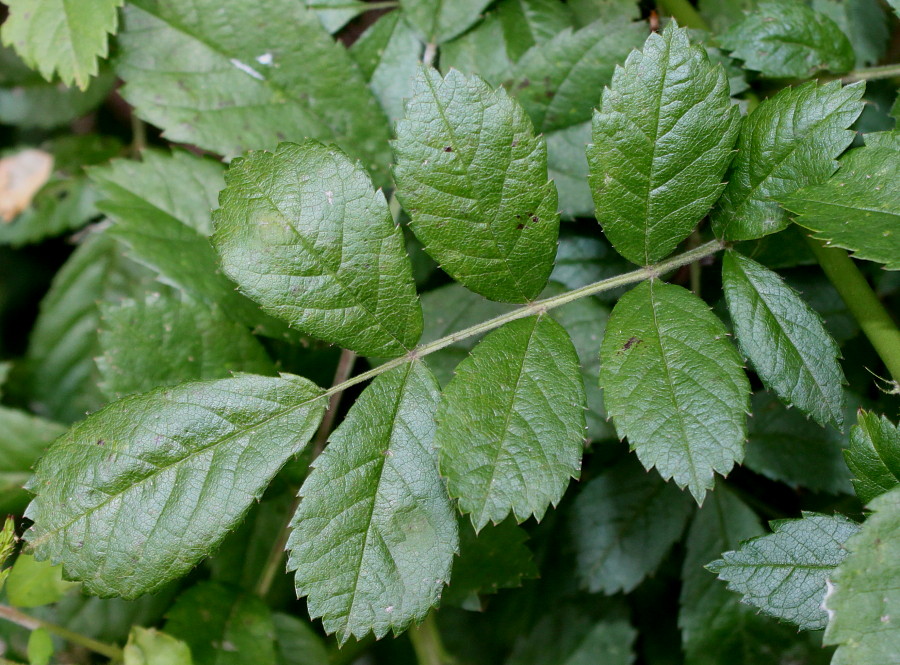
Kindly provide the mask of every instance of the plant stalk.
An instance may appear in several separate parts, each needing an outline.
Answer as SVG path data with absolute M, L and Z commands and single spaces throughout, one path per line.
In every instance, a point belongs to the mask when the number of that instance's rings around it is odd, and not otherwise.
M 820 241 L 806 236 L 807 241 L 827 277 L 838 292 L 885 365 L 896 385 L 900 387 L 900 331 L 854 262 L 843 249 L 827 247 Z
M 894 64 L 856 69 L 839 78 L 844 83 L 851 83 L 861 81 L 876 80 L 889 78 L 900 77 L 900 63 Z
M 41 628 L 67 641 L 81 646 L 112 660 L 120 660 L 123 656 L 122 650 L 113 645 L 102 642 L 70 630 L 66 628 L 29 615 L 7 605 L 0 605 L 0 617 L 27 629 L 32 631 Z
M 444 649 L 433 613 L 429 613 L 422 624 L 410 630 L 408 634 L 416 655 L 418 665 L 452 665 L 455 661 Z
M 685 27 L 708 31 L 711 29 L 709 25 L 688 0 L 657 0 L 656 4 L 658 8 L 676 20 L 681 27 Z

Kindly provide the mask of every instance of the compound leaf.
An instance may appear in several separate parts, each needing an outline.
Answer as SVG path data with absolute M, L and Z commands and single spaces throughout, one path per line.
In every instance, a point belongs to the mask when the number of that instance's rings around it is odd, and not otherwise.
M 142 118 L 162 128 L 168 140 L 191 144 L 231 157 L 250 149 L 273 148 L 281 141 L 310 137 L 338 144 L 372 168 L 383 169 L 387 162 L 388 122 L 346 49 L 333 41 L 312 11 L 296 0 L 272 0 L 262 3 L 220 2 L 216 0 L 198 0 L 188 4 L 158 0 L 134 0 L 125 10 L 125 28 L 118 40 L 121 51 L 117 72 L 127 82 L 121 92 Z
M 728 251 L 723 260 L 723 287 L 738 343 L 753 365 L 765 385 L 776 393 L 790 406 L 796 406 L 824 426 L 830 423 L 839 429 L 843 421 L 843 373 L 837 359 L 840 354 L 838 345 L 825 329 L 821 319 L 779 275 L 737 252 Z
M 282 143 L 274 153 L 254 152 L 233 162 L 226 176 L 227 187 L 220 195 L 220 208 L 214 212 L 215 228 L 214 243 L 220 254 L 225 272 L 262 308 L 306 333 L 366 355 L 388 357 L 402 355 L 416 344 L 422 331 L 422 316 L 401 230 L 395 225 L 382 191 L 375 191 L 366 172 L 337 149 L 311 140 L 300 144 Z
M 263 347 L 246 327 L 229 319 L 217 305 L 208 306 L 172 293 L 154 293 L 141 300 L 126 300 L 118 305 L 101 304 L 101 327 L 98 340 L 103 354 L 95 360 L 103 380 L 99 387 L 111 398 L 145 392 L 163 385 L 173 385 L 189 381 L 226 378 L 233 372 L 273 374 L 274 368 Z
M 342 644 L 352 635 L 360 639 L 371 631 L 378 639 L 392 629 L 396 634 L 423 618 L 439 600 L 442 589 L 449 579 L 453 555 L 458 551 L 457 524 L 433 453 L 434 419 L 440 392 L 433 375 L 422 363 L 413 362 L 379 375 L 351 408 L 344 422 L 337 428 L 301 490 L 302 501 L 293 521 L 289 542 L 289 570 L 295 570 L 297 596 L 306 596 L 311 617 L 321 617 L 327 633 L 335 633 Z
M 550 504 L 557 505 L 570 478 L 579 476 L 585 428 L 585 396 L 575 348 L 564 328 L 547 316 L 536 316 L 512 321 L 488 334 L 457 368 L 455 378 L 446 386 L 438 412 L 435 445 L 439 448 L 441 475 L 447 479 L 450 496 L 459 499 L 459 511 L 469 514 L 477 532 L 489 522 L 499 523 L 512 511 L 519 523 L 532 515 L 540 520 Z
M 806 630 L 825 628 L 827 616 L 821 605 L 826 592 L 826 580 L 847 555 L 845 544 L 848 538 L 859 530 L 859 525 L 839 515 L 804 513 L 801 519 L 778 520 L 770 523 L 773 533 L 743 542 L 738 550 L 727 552 L 706 567 L 727 583 L 729 589 L 743 594 L 742 601 L 755 606 L 766 614 L 792 622 Z
M 858 117 L 863 107 L 861 100 L 865 84 L 858 83 L 842 87 L 838 80 L 821 85 L 812 81 L 793 88 L 787 88 L 760 104 L 744 121 L 738 141 L 738 152 L 726 177 L 728 181 L 718 205 L 712 215 L 713 228 L 717 235 L 729 240 L 751 240 L 779 231 L 789 225 L 787 214 L 774 199 L 794 192 L 804 186 L 824 182 L 836 169 L 838 164 L 835 160 L 852 142 L 855 133 L 847 129 Z
M 612 417 L 619 436 L 628 438 L 629 444 L 647 469 L 656 467 L 664 479 L 674 478 L 679 487 L 688 486 L 699 504 L 713 486 L 715 473 L 726 474 L 743 456 L 750 386 L 741 366 L 740 356 L 727 338 L 725 327 L 699 298 L 683 288 L 654 280 L 640 284 L 620 299 L 609 318 L 601 348 L 600 380 L 607 411 Z
M 856 55 L 848 38 L 831 18 L 812 9 L 801 0 L 780 0 L 760 3 L 740 21 L 719 37 L 720 44 L 736 58 L 743 60 L 746 68 L 758 71 L 765 77 L 796 78 L 808 78 L 823 70 L 841 73 L 852 69 L 856 61 Z
M 849 449 L 844 452 L 847 465 L 855 477 L 851 481 L 861 502 L 867 505 L 876 497 L 889 491 L 900 483 L 900 428 L 892 424 L 885 416 L 862 410 L 858 411 L 858 424 L 851 429 Z
M 257 665 L 276 665 L 277 661 L 274 643 L 276 633 L 272 614 L 268 606 L 258 597 L 212 582 L 201 582 L 180 595 L 167 613 L 166 633 L 186 643 L 190 649 L 194 665 L 238 665 L 251 662 Z
M 896 185 L 900 177 L 900 145 L 891 145 L 889 140 L 900 136 L 900 131 L 867 136 L 869 145 L 852 150 L 840 160 L 840 169 L 826 182 L 808 186 L 793 193 L 778 197 L 778 201 L 796 216 L 794 222 L 815 232 L 813 236 L 829 244 L 851 250 L 855 258 L 870 260 L 885 264 L 887 270 L 900 270 L 900 197 Z
M 577 497 L 572 508 L 570 526 L 578 563 L 578 576 L 582 585 L 593 593 L 602 591 L 607 594 L 632 591 L 646 577 L 656 570 L 672 546 L 680 537 L 692 509 L 690 498 L 671 484 L 665 482 L 656 474 L 649 474 L 630 457 L 587 483 Z
M 740 112 L 731 102 L 727 77 L 722 66 L 711 64 L 703 47 L 691 45 L 686 32 L 673 22 L 660 34 L 651 34 L 642 51 L 631 52 L 623 67 L 617 68 L 609 88 L 604 89 L 601 107 L 594 115 L 592 143 L 587 150 L 591 186 L 598 219 L 606 235 L 620 253 L 635 264 L 647 265 L 668 255 L 686 237 L 715 202 L 724 187 L 722 177 L 733 155 L 732 149 L 740 126 Z
M 75 83 L 83 90 L 87 89 L 91 77 L 98 73 L 98 58 L 105 58 L 108 51 L 108 35 L 116 32 L 118 21 L 118 9 L 125 0 L 8 0 L 9 16 L 2 26 L 2 40 L 5 45 L 14 47 L 25 62 L 50 81 L 56 73 L 67 86 Z
M 492 0 L 401 0 L 402 10 L 407 19 L 419 32 L 425 41 L 437 45 L 448 41 L 464 32 L 479 20 L 482 11 L 490 4 Z
M 900 574 L 900 489 L 894 488 L 889 492 L 872 500 L 868 507 L 873 511 L 856 535 L 847 540 L 846 547 L 849 553 L 832 576 L 832 587 L 824 602 L 829 618 L 824 641 L 829 644 L 840 644 L 832 663 L 836 665 L 895 665 L 900 662 L 900 590 L 897 585 Z
M 290 375 L 274 378 L 244 375 L 237 378 L 184 384 L 122 399 L 89 416 L 58 440 L 39 462 L 29 488 L 38 494 L 25 513 L 35 522 L 26 537 L 38 557 L 63 563 L 68 576 L 83 581 L 86 590 L 96 595 L 132 598 L 155 590 L 189 570 L 221 541 L 258 497 L 285 462 L 303 448 L 319 423 L 324 406 L 320 389 L 305 379 Z
M 567 28 L 548 41 L 537 44 L 527 51 L 513 68 L 512 80 L 508 85 L 511 94 L 515 95 L 530 117 L 538 131 L 547 132 L 572 126 L 589 120 L 603 86 L 610 82 L 616 64 L 622 61 L 632 49 L 637 48 L 645 41 L 646 25 L 624 21 L 611 22 L 599 20 L 577 31 Z
M 543 137 L 535 137 L 533 127 L 521 107 L 502 90 L 493 91 L 485 82 L 452 69 L 444 79 L 434 70 L 423 68 L 414 85 L 413 96 L 406 105 L 406 118 L 398 123 L 394 170 L 398 198 L 410 215 L 412 230 L 446 272 L 472 290 L 491 299 L 519 303 L 533 299 L 542 290 L 551 271 L 559 227 L 556 187 L 547 177 L 546 146 Z

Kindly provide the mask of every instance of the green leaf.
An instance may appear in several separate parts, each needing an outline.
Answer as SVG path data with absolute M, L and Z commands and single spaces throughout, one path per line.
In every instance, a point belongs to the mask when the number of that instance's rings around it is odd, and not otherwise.
M 519 105 L 502 90 L 493 91 L 479 78 L 468 78 L 453 69 L 444 79 L 435 70 L 423 68 L 414 83 L 414 96 L 406 104 L 406 118 L 398 123 L 394 172 L 399 200 L 410 214 L 412 230 L 446 272 L 472 290 L 491 299 L 519 303 L 534 299 L 543 288 L 552 269 L 559 224 L 556 189 L 547 176 L 546 146 L 542 137 L 535 137 L 533 127 Z
M 766 614 L 792 622 L 807 631 L 825 628 L 827 616 L 821 605 L 826 592 L 826 580 L 847 555 L 845 544 L 848 538 L 859 530 L 858 525 L 839 515 L 804 513 L 801 519 L 777 520 L 770 523 L 773 533 L 743 542 L 738 550 L 724 553 L 720 559 L 709 564 L 707 568 L 728 583 L 728 589 L 743 594 L 742 601 L 755 606 Z
M 439 62 L 442 73 L 447 74 L 452 68 L 468 75 L 477 75 L 484 79 L 490 86 L 495 87 L 510 79 L 514 63 L 508 52 L 516 47 L 507 43 L 503 24 L 496 9 L 486 13 L 481 21 L 463 34 L 441 46 Z
M 897 585 L 900 574 L 900 489 L 894 488 L 889 492 L 874 499 L 869 505 L 872 512 L 858 533 L 845 543 L 849 553 L 832 577 L 832 587 L 824 601 L 830 618 L 825 635 L 825 643 L 840 645 L 832 662 L 835 665 L 895 665 L 900 662 L 900 631 L 897 626 L 900 619 L 900 590 Z
M 600 384 L 603 389 L 607 411 L 612 417 L 620 438 L 626 437 L 647 470 L 655 466 L 664 479 L 673 478 L 680 488 L 687 485 L 699 504 L 713 487 L 715 473 L 726 474 L 743 456 L 750 385 L 741 367 L 740 356 L 727 338 L 725 328 L 702 301 L 685 289 L 653 280 L 639 285 L 620 299 L 610 316 L 601 348 Z
M 852 142 L 855 133 L 847 129 L 856 119 L 862 110 L 863 82 L 843 87 L 837 80 L 820 86 L 812 81 L 793 88 L 787 88 L 758 105 L 744 122 L 738 141 L 738 153 L 725 177 L 728 181 L 718 205 L 712 214 L 713 228 L 717 235 L 728 240 L 748 240 L 762 237 L 785 228 L 789 223 L 786 212 L 780 208 L 774 199 L 790 194 L 807 185 L 823 183 L 839 166 L 835 160 Z
M 314 10 L 322 26 L 331 34 L 336 33 L 350 21 L 367 11 L 367 2 L 360 0 L 305 0 L 305 5 Z
M 23 60 L 49 81 L 56 73 L 67 86 L 75 83 L 83 90 L 87 88 L 91 77 L 98 73 L 98 58 L 106 58 L 108 50 L 108 35 L 116 32 L 118 21 L 117 8 L 123 4 L 123 0 L 8 0 L 9 16 L 2 26 L 2 40 L 5 45 L 14 47 Z
M 158 630 L 134 626 L 129 635 L 128 642 L 124 649 L 124 665 L 193 665 L 193 662 L 190 649 L 186 643 Z
M 187 644 L 196 665 L 243 665 L 251 662 L 255 665 L 276 665 L 275 636 L 276 632 L 271 611 L 267 605 L 259 598 L 213 582 L 202 582 L 189 589 L 181 595 L 167 613 L 166 632 Z
M 59 439 L 38 464 L 30 488 L 38 494 L 26 513 L 35 523 L 26 537 L 39 558 L 64 563 L 67 576 L 82 580 L 87 591 L 97 595 L 131 598 L 160 588 L 167 582 L 187 572 L 226 536 L 287 460 L 302 449 L 318 425 L 324 406 L 321 391 L 307 380 L 289 375 L 273 378 L 244 375 L 238 378 L 185 384 L 123 399 L 88 417 Z
M 584 408 L 585 396 L 575 348 L 563 327 L 545 315 L 512 321 L 488 334 L 458 367 L 454 378 L 445 389 L 437 416 L 435 444 L 440 453 L 441 475 L 447 479 L 450 496 L 459 499 L 459 511 L 469 514 L 477 532 L 489 522 L 500 523 L 511 511 L 520 523 L 532 515 L 540 520 L 550 504 L 557 505 L 570 479 L 579 477 L 585 426 Z
M 853 47 L 856 57 L 856 67 L 872 65 L 880 60 L 885 51 L 889 37 L 888 16 L 882 8 L 878 0 L 812 0 L 812 9 L 832 19 L 846 35 Z
M 854 257 L 884 263 L 888 270 L 900 270 L 900 196 L 895 185 L 900 177 L 900 146 L 891 146 L 884 136 L 881 143 L 851 150 L 841 161 L 839 170 L 828 180 L 779 197 L 778 201 L 795 215 L 795 223 L 815 232 L 813 236 L 829 244 L 851 250 Z M 891 132 L 890 137 L 900 137 L 900 132 Z
M 263 347 L 245 327 L 229 319 L 217 305 L 208 306 L 172 293 L 155 293 L 140 301 L 128 300 L 113 306 L 101 304 L 101 326 L 99 338 L 102 355 L 95 360 L 103 380 L 99 387 L 111 398 L 145 392 L 162 385 L 174 385 L 188 381 L 226 378 L 233 372 L 241 372 L 274 375 L 274 368 Z
M 353 350 L 362 355 L 397 357 L 415 346 L 421 334 L 422 316 L 401 231 L 394 223 L 382 191 L 374 191 L 365 170 L 338 151 L 311 140 L 300 144 L 281 144 L 274 153 L 254 152 L 234 161 L 226 177 L 227 187 L 220 195 L 220 208 L 214 212 L 216 232 L 213 239 L 226 273 L 267 312 L 282 319 L 306 333 Z
M 31 334 L 27 355 L 28 391 L 32 408 L 41 415 L 62 422 L 71 422 L 83 418 L 86 411 L 95 410 L 107 401 L 97 385 L 100 377 L 93 359 L 100 352 L 97 331 L 100 321 L 99 302 L 112 302 L 144 292 L 149 281 L 146 271 L 123 255 L 122 247 L 108 235 L 95 233 L 76 249 L 54 278 L 50 290 L 41 302 L 41 310 Z
M 589 169 L 586 154 L 586 147 L 591 139 L 591 123 L 587 122 L 564 129 L 551 132 L 546 135 L 548 158 L 548 172 L 558 191 L 559 205 L 562 217 L 566 219 L 594 216 L 594 202 L 588 182 Z
M 371 632 L 379 639 L 392 630 L 397 634 L 415 622 L 420 622 L 439 600 L 442 589 L 449 579 L 453 555 L 458 551 L 457 525 L 433 454 L 434 415 L 439 397 L 438 383 L 422 363 L 412 362 L 377 377 L 354 404 L 343 423 L 335 431 L 300 492 L 303 499 L 293 521 L 289 542 L 289 570 L 296 570 L 297 596 L 306 596 L 310 616 L 321 617 L 327 633 L 336 633 L 341 645 L 352 635 L 359 639 Z
M 402 10 L 407 19 L 419 32 L 425 41 L 435 44 L 441 44 L 450 40 L 464 32 L 478 20 L 482 11 L 490 4 L 492 0 L 454 0 L 450 1 L 440 0 L 401 0 Z
M 778 78 L 808 78 L 823 70 L 841 73 L 853 69 L 856 58 L 851 43 L 836 23 L 827 16 L 812 9 L 801 0 L 770 1 L 758 3 L 757 7 L 718 38 L 722 47 L 733 52 L 731 56 L 743 60 L 746 68 L 760 72 L 762 76 Z
M 598 20 L 612 21 L 622 18 L 637 20 L 642 16 L 637 0 L 568 0 L 568 4 L 578 24 L 583 26 Z
M 6 595 L 11 605 L 22 608 L 33 608 L 58 602 L 67 592 L 79 585 L 63 580 L 63 570 L 61 566 L 53 565 L 47 561 L 38 561 L 30 554 L 20 553 L 9 574 L 6 586 Z
M 572 26 L 572 14 L 567 6 L 555 0 L 502 0 L 496 7 L 496 12 L 502 26 L 508 54 L 512 61 L 518 61 L 525 52 L 534 45 L 548 41 L 563 30 Z
M 125 10 L 125 29 L 118 39 L 121 51 L 117 72 L 126 82 L 122 94 L 142 118 L 162 128 L 168 141 L 192 144 L 231 157 L 250 149 L 274 148 L 278 142 L 309 137 L 336 143 L 365 162 L 366 167 L 380 169 L 387 165 L 388 122 L 345 48 L 335 43 L 322 27 L 316 15 L 297 0 L 273 0 L 262 3 L 220 2 L 216 0 L 198 0 L 189 5 L 158 0 L 133 0 Z
M 565 29 L 550 40 L 537 44 L 524 54 L 514 67 L 513 78 L 508 87 L 511 93 L 516 96 L 530 117 L 538 131 L 545 132 L 566 128 L 590 120 L 593 108 L 598 104 L 601 89 L 612 80 L 615 65 L 625 59 L 629 52 L 643 43 L 646 35 L 646 25 L 622 20 L 611 22 L 599 20 L 579 30 Z
M 497 593 L 501 589 L 521 586 L 523 580 L 537 578 L 539 573 L 531 552 L 525 543 L 529 535 L 511 520 L 507 519 L 495 526 L 488 525 L 477 534 L 469 521 L 461 517 L 458 521 L 460 540 L 460 552 L 453 565 L 451 582 L 441 596 L 442 607 L 455 606 L 478 611 L 483 609 L 479 596 Z
M 731 26 L 745 18 L 747 13 L 755 9 L 758 4 L 758 0 L 730 0 L 726 2 L 719 0 L 698 0 L 697 5 L 700 12 L 710 25 L 714 33 L 721 33 Z
M 54 652 L 54 647 L 51 635 L 46 628 L 38 628 L 30 633 L 28 642 L 27 653 L 29 661 L 29 665 L 49 665 Z
M 16 547 L 17 538 L 15 531 L 15 521 L 11 516 L 7 516 L 4 520 L 2 528 L 0 531 L 0 591 L 3 590 L 7 578 L 11 569 L 5 567 L 7 561 L 12 555 Z
M 649 474 L 631 459 L 627 458 L 586 484 L 575 500 L 570 516 L 570 527 L 578 562 L 577 574 L 582 586 L 592 593 L 603 592 L 609 595 L 621 591 L 629 593 L 646 577 L 656 570 L 672 546 L 680 537 L 692 509 L 690 499 L 673 485 L 665 482 L 655 474 Z
M 610 87 L 604 89 L 601 109 L 594 114 L 592 140 L 587 153 L 597 218 L 610 241 L 622 255 L 636 264 L 647 265 L 669 255 L 703 218 L 724 188 L 722 177 L 733 155 L 732 149 L 740 126 L 740 112 L 731 102 L 728 82 L 723 67 L 711 64 L 703 48 L 690 43 L 686 32 L 673 22 L 660 34 L 650 34 L 642 51 L 634 51 L 614 75 Z
M 0 406 L 0 450 L 4 451 L 0 464 L 0 514 L 19 513 L 27 503 L 27 494 L 21 489 L 31 475 L 31 467 L 40 457 L 50 443 L 65 432 L 65 427 L 15 409 Z
M 402 117 L 404 101 L 412 95 L 412 82 L 418 70 L 423 45 L 414 31 L 404 19 L 401 12 L 394 11 L 382 17 L 360 36 L 358 40 L 350 47 L 350 53 L 362 72 L 389 119 L 392 123 Z
M 329 665 L 329 657 L 328 652 L 322 640 L 309 624 L 290 615 L 278 612 L 272 615 L 274 623 L 278 665 Z
M 900 428 L 892 424 L 885 416 L 861 410 L 858 413 L 858 424 L 851 429 L 849 449 L 844 452 L 847 465 L 854 476 L 852 482 L 857 495 L 862 503 L 867 505 L 878 496 L 891 490 L 900 483 Z
M 613 615 L 599 618 L 593 617 L 581 607 L 564 606 L 560 611 L 547 612 L 536 625 L 520 635 L 505 665 L 629 665 L 634 662 L 633 645 L 637 637 L 637 632 L 626 618 Z
M 807 658 L 812 649 L 798 639 L 796 630 L 757 613 L 755 609 L 743 604 L 704 568 L 705 563 L 726 550 L 738 547 L 740 541 L 763 534 L 757 515 L 724 487 L 719 487 L 711 495 L 709 500 L 695 516 L 687 537 L 686 554 L 683 567 L 678 624 L 681 631 L 686 665 L 754 665 L 767 662 L 809 662 Z
M 819 315 L 806 304 L 799 294 L 785 284 L 779 275 L 737 252 L 728 251 L 723 260 L 723 287 L 739 347 L 750 360 L 766 387 L 778 394 L 787 405 L 795 406 L 814 418 L 822 427 L 831 424 L 840 429 L 843 422 L 843 373 L 837 359 L 840 355 L 840 348 L 826 330 Z
M 850 472 L 844 460 L 843 449 L 846 445 L 846 437 L 839 429 L 815 427 L 801 411 L 786 407 L 774 394 L 763 391 L 753 395 L 751 411 L 753 416 L 749 421 L 749 437 L 743 466 L 773 480 L 785 483 L 792 487 L 802 487 L 817 492 L 827 492 L 833 494 L 850 494 L 852 490 Z M 848 415 L 853 413 L 852 407 Z

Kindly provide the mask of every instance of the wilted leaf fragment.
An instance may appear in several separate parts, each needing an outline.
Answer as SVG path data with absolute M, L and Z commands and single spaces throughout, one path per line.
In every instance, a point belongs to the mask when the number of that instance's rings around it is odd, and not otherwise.
M 129 635 L 128 642 L 123 650 L 124 665 L 193 665 L 190 649 L 186 643 L 158 630 L 151 628 L 149 629 L 134 625 Z
M 617 68 L 610 86 L 604 90 L 600 110 L 594 114 L 592 142 L 587 151 L 596 216 L 609 240 L 624 257 L 643 266 L 669 255 L 706 214 L 724 188 L 722 178 L 731 159 L 740 124 L 740 112 L 730 101 L 729 86 L 723 67 L 711 63 L 702 47 L 690 44 L 687 32 L 672 22 L 661 35 L 651 33 L 642 51 L 632 51 L 623 67 Z
M 813 236 L 831 245 L 854 251 L 853 257 L 884 263 L 887 270 L 900 270 L 900 192 L 897 187 L 900 177 L 900 147 L 891 144 L 889 140 L 900 137 L 900 131 L 866 136 L 870 145 L 852 150 L 840 160 L 840 168 L 827 182 L 812 185 L 778 198 L 779 203 L 796 215 L 794 222 L 815 232 Z M 874 146 L 876 136 L 880 141 Z
M 825 627 L 827 616 L 822 604 L 826 591 L 826 580 L 847 555 L 845 544 L 848 538 L 859 530 L 859 525 L 839 515 L 804 513 L 801 519 L 779 520 L 771 522 L 772 533 L 743 542 L 738 550 L 724 553 L 720 559 L 709 564 L 707 568 L 728 583 L 728 589 L 743 594 L 743 602 L 756 606 L 766 614 L 789 621 L 806 630 L 817 630 Z
M 472 290 L 493 300 L 522 303 L 533 299 L 542 290 L 551 271 L 559 228 L 556 187 L 548 178 L 545 140 L 535 136 L 533 127 L 521 107 L 501 89 L 495 91 L 477 77 L 467 77 L 454 69 L 443 79 L 436 70 L 422 68 L 414 85 L 413 96 L 406 105 L 406 118 L 398 123 L 394 170 L 398 198 L 410 215 L 412 230 L 445 271 Z
M 488 334 L 456 369 L 456 376 L 445 389 L 437 416 L 436 445 L 439 449 L 441 474 L 447 479 L 450 496 L 459 499 L 459 511 L 469 514 L 477 532 L 489 522 L 499 523 L 512 511 L 519 523 L 533 515 L 540 521 L 549 505 L 557 505 L 570 479 L 579 477 L 585 429 L 585 395 L 576 351 L 565 329 L 546 315 L 515 320 Z
M 578 562 L 578 576 L 581 584 L 593 593 L 602 591 L 607 594 L 632 591 L 648 575 L 655 571 L 674 543 L 679 539 L 692 509 L 690 498 L 672 484 L 664 482 L 657 474 L 649 474 L 630 458 L 586 484 L 576 499 L 571 513 L 570 526 Z
M 400 356 L 415 345 L 422 331 L 422 315 L 400 229 L 395 225 L 382 192 L 374 190 L 366 172 L 337 149 L 310 140 L 300 144 L 282 143 L 275 152 L 253 152 L 233 162 L 226 177 L 227 188 L 220 195 L 220 208 L 214 213 L 215 241 L 226 273 L 262 308 L 306 333 L 366 355 L 386 357 Z
M 5 45 L 14 47 L 23 60 L 50 81 L 56 73 L 67 86 L 75 83 L 83 90 L 87 88 L 90 78 L 98 73 L 98 58 L 105 58 L 108 51 L 108 35 L 116 31 L 118 23 L 118 8 L 125 0 L 8 0 L 9 16 L 2 27 L 2 40 Z
M 26 536 L 37 557 L 63 563 L 68 576 L 83 581 L 86 590 L 96 595 L 132 598 L 157 589 L 170 580 L 185 573 L 214 548 L 235 525 L 289 457 L 301 450 L 317 427 L 324 407 L 320 389 L 305 379 L 289 375 L 273 378 L 243 375 L 238 378 L 185 384 L 123 399 L 88 417 L 59 439 L 38 464 L 30 487 L 37 495 L 26 513 L 35 523 Z
M 885 416 L 860 410 L 858 414 L 858 424 L 850 430 L 850 447 L 845 452 L 845 458 L 848 466 L 855 477 L 851 481 L 861 502 L 866 506 L 876 497 L 891 490 L 900 483 L 900 428 L 892 424 Z
M 818 314 L 807 305 L 794 290 L 787 286 L 779 275 L 737 252 L 728 251 L 723 260 L 723 287 L 740 348 L 750 359 L 764 384 L 778 394 L 786 404 L 799 408 L 824 426 L 831 424 L 839 428 L 843 421 L 843 373 L 837 361 L 840 351 L 837 344 L 825 329 Z
M 492 0 L 401 0 L 402 11 L 408 21 L 415 26 L 426 41 L 436 44 L 440 44 L 449 40 L 464 32 L 471 26 L 479 20 L 481 12 L 490 4 Z
M 829 619 L 824 641 L 828 644 L 840 644 L 832 663 L 836 665 L 896 665 L 900 660 L 900 591 L 897 584 L 900 574 L 900 489 L 895 489 L 873 500 L 868 506 L 873 512 L 867 519 L 858 533 L 845 543 L 849 554 L 831 577 L 832 589 L 825 599 Z
M 751 240 L 779 231 L 789 224 L 787 213 L 774 200 L 808 185 L 823 183 L 836 169 L 838 164 L 835 160 L 852 142 L 855 133 L 848 129 L 862 111 L 863 82 L 842 87 L 838 80 L 819 86 L 814 80 L 794 88 L 787 88 L 760 104 L 743 123 L 737 146 L 738 152 L 726 176 L 728 183 L 712 216 L 713 228 L 717 235 L 728 240 Z
M 458 551 L 457 522 L 438 471 L 433 449 L 434 415 L 439 397 L 438 383 L 424 365 L 415 361 L 380 375 L 362 394 L 334 433 L 300 492 L 303 499 L 293 521 L 289 543 L 289 570 L 296 570 L 295 587 L 299 596 L 306 596 L 311 617 L 321 617 L 327 633 L 336 633 L 341 644 L 352 635 L 359 639 L 371 632 L 379 639 L 392 629 L 396 634 L 422 619 L 439 600 L 441 591 L 449 579 L 453 555 Z
M 856 57 L 849 40 L 836 23 L 825 15 L 815 11 L 801 0 L 779 0 L 761 3 L 719 38 L 722 46 L 731 52 L 732 57 L 743 60 L 746 68 L 761 72 L 763 76 L 785 78 L 807 78 L 822 70 L 840 73 L 851 70 L 855 64 Z
M 28 149 L 0 159 L 0 222 L 10 222 L 20 213 L 30 206 L 34 197 L 52 175 L 54 160 L 52 155 L 41 150 Z
M 653 280 L 641 284 L 620 299 L 609 318 L 601 350 L 600 384 L 603 388 L 607 411 L 612 417 L 620 438 L 625 436 L 647 470 L 656 467 L 664 479 L 674 478 L 679 487 L 688 486 L 699 504 L 713 486 L 715 473 L 725 474 L 743 458 L 750 385 L 742 369 L 740 356 L 728 339 L 725 327 L 709 310 L 706 304 L 686 289 Z

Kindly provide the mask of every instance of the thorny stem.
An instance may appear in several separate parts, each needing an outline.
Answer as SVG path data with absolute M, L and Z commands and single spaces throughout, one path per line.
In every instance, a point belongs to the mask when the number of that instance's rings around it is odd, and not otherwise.
M 6 605 L 0 605 L 0 617 L 32 631 L 41 628 L 67 641 L 81 646 L 112 660 L 120 660 L 123 656 L 123 651 L 116 646 L 99 641 L 63 627 L 32 616 Z
M 702 17 L 688 0 L 657 0 L 656 4 L 658 8 L 675 19 L 680 26 L 702 30 L 706 31 L 710 31 L 710 27 L 706 20 Z
M 889 78 L 900 77 L 900 63 L 864 68 L 854 70 L 845 75 L 841 76 L 840 79 L 843 83 L 851 83 L 861 81 L 875 80 Z
M 870 341 L 891 375 L 896 385 L 900 387 L 900 331 L 854 262 L 844 250 L 825 246 L 819 241 L 807 236 L 807 240 L 821 267 Z
M 411 642 L 419 665 L 452 665 L 454 661 L 445 650 L 432 612 L 428 614 L 422 624 L 412 629 L 408 633 Z
M 298 494 L 294 499 L 287 513 L 287 521 L 279 533 L 279 537 L 273 545 L 256 588 L 257 594 L 261 597 L 265 597 L 269 591 L 281 564 L 289 534 L 289 526 L 294 514 L 299 506 L 300 498 Z M 328 406 L 318 429 L 313 443 L 312 458 L 316 458 L 324 448 L 330 435 L 343 394 L 343 390 L 330 393 Z M 346 383 L 352 372 L 357 356 L 355 352 L 344 349 L 340 356 L 332 384 L 336 387 Z

